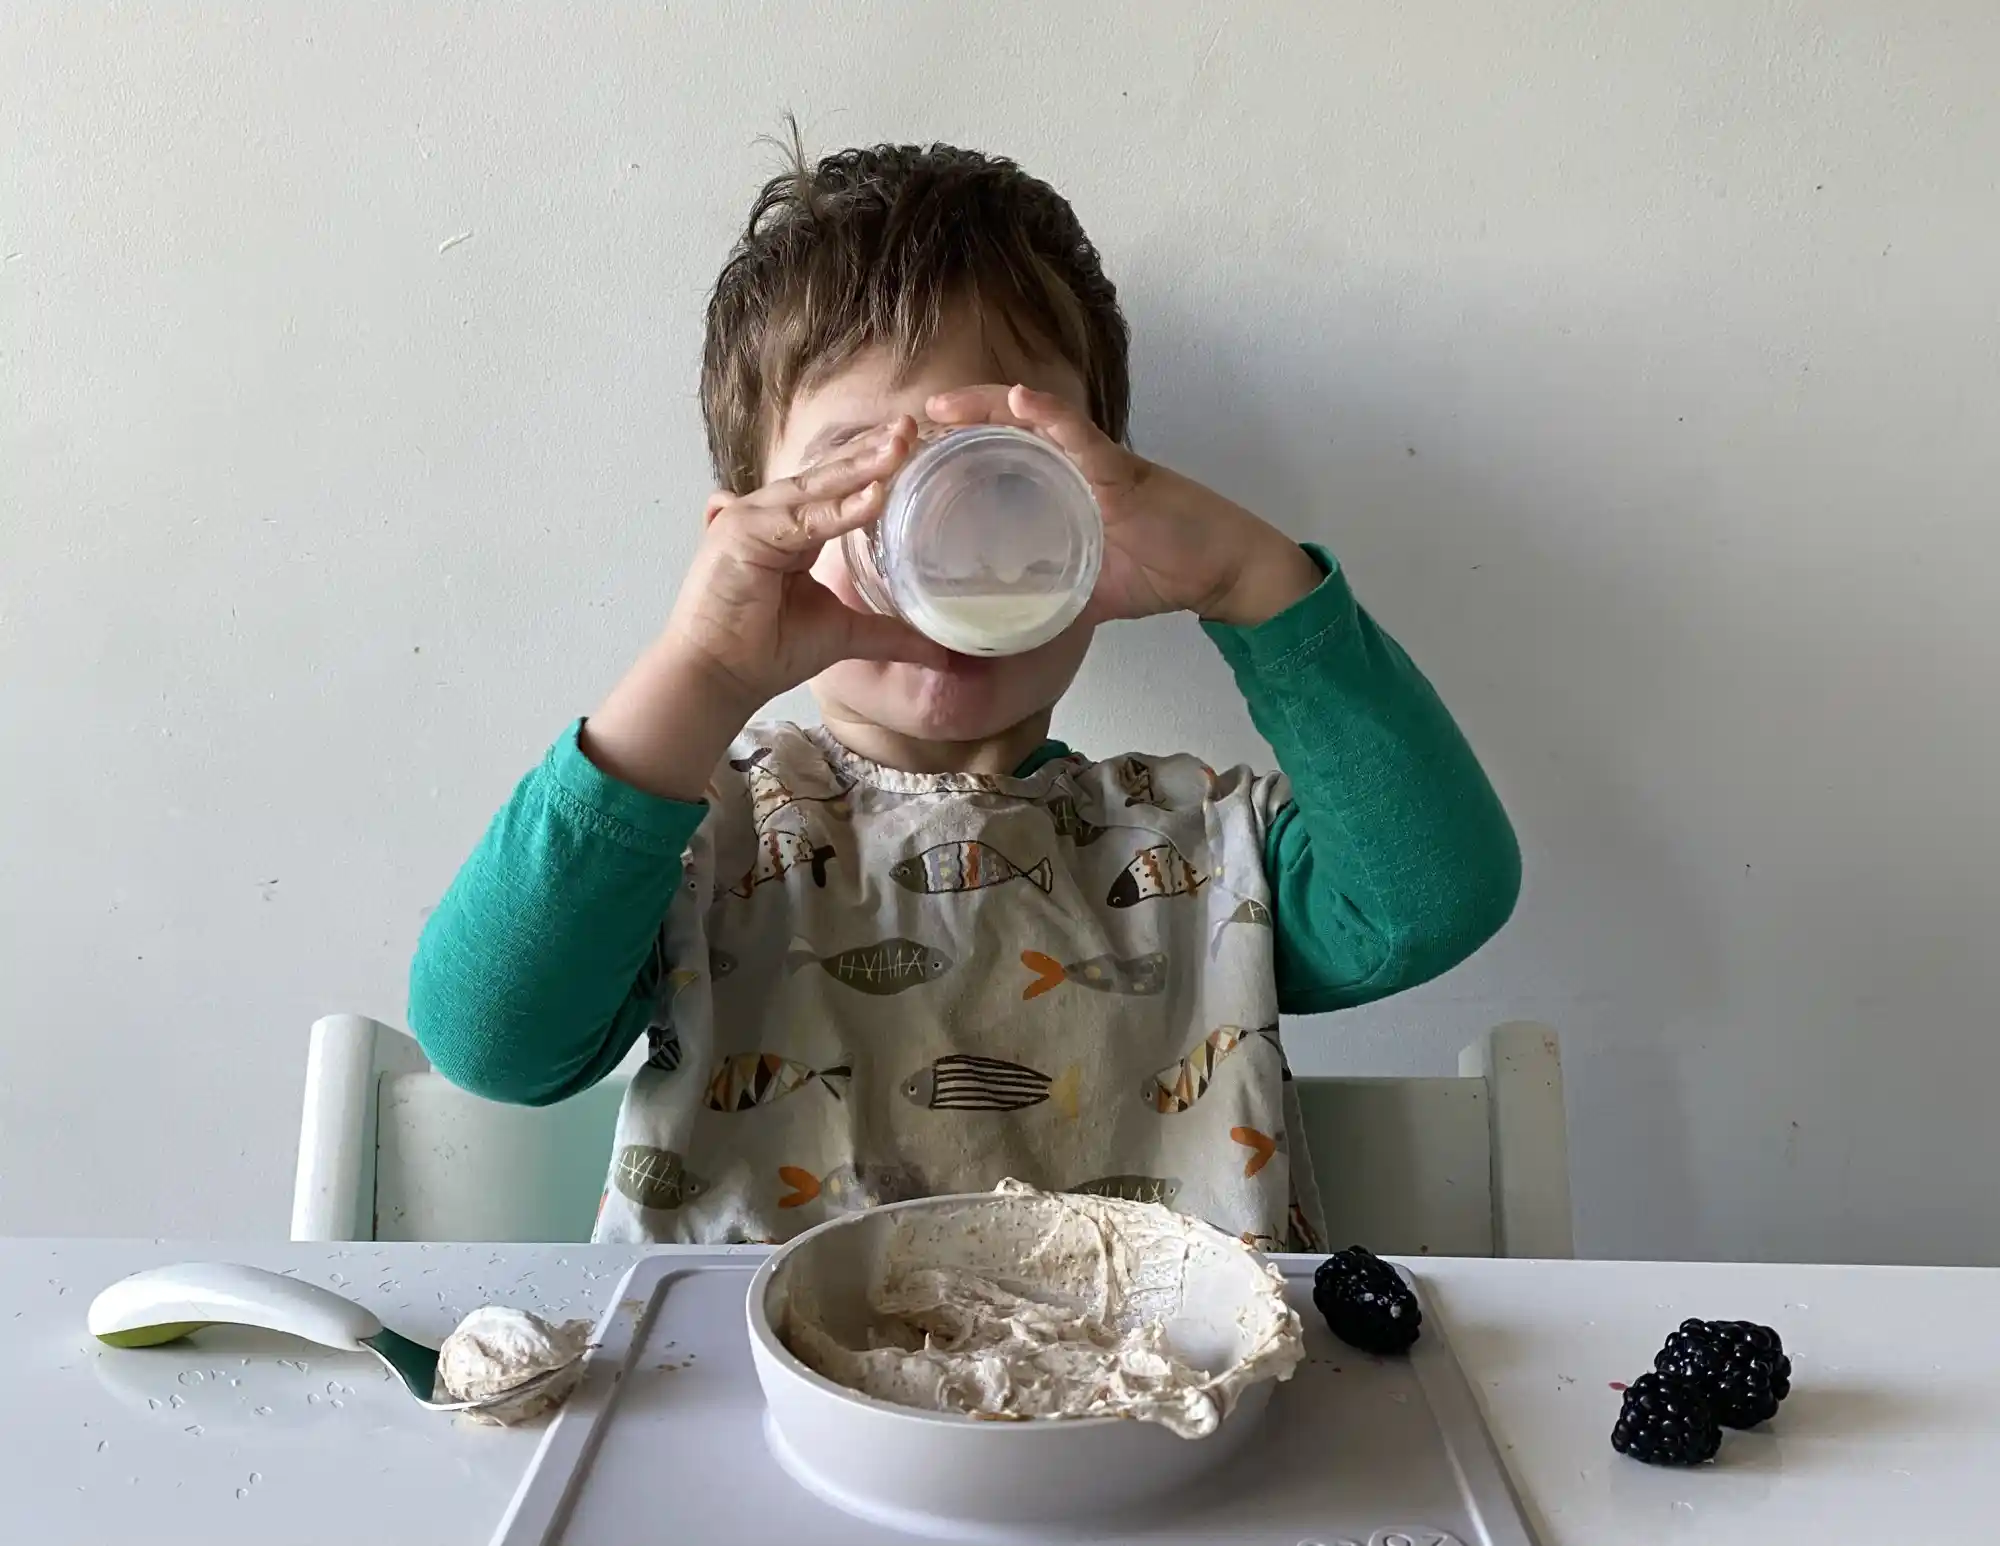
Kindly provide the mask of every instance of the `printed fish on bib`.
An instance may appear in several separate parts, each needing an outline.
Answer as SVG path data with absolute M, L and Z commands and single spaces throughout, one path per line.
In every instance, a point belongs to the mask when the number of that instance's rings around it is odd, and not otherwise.
M 916 856 L 898 863 L 889 871 L 892 879 L 907 889 L 920 894 L 949 894 L 973 891 L 1023 878 L 1047 895 L 1052 889 L 1052 863 L 1047 857 L 1025 871 L 993 846 L 978 840 L 965 839 L 937 844 Z
M 944 976 L 953 966 L 952 958 L 942 951 L 902 936 L 820 957 L 804 941 L 796 940 L 785 961 L 791 972 L 816 964 L 836 980 L 858 990 L 880 996 L 894 995 Z
M 1072 1121 L 1077 1116 L 1080 1069 L 1072 1065 L 1060 1078 L 1002 1059 L 959 1053 L 943 1056 L 907 1079 L 901 1089 L 907 1100 L 928 1110 L 1010 1112 L 1051 1101 Z
M 1232 912 L 1218 924 L 1210 943 L 1209 953 L 1212 959 L 1219 950 L 1224 930 L 1233 925 L 1246 925 L 1267 928 L 1273 928 L 1273 916 L 1269 907 L 1264 903 L 1253 898 L 1242 898 Z
M 730 760 L 731 768 L 744 775 L 750 795 L 753 825 L 761 831 L 778 812 L 795 803 L 811 801 L 836 818 L 845 819 L 850 813 L 847 787 L 829 796 L 798 795 L 764 764 L 770 755 L 769 748 L 759 748 L 748 757 Z
M 1105 898 L 1109 906 L 1126 909 L 1150 898 L 1192 895 L 1205 883 L 1205 879 L 1172 843 L 1162 843 L 1141 850 L 1114 882 Z
M 647 1145 L 632 1144 L 620 1149 L 612 1168 L 613 1182 L 621 1194 L 642 1208 L 664 1211 L 676 1210 L 703 1193 L 706 1184 L 687 1171 L 679 1153 Z
M 923 1176 L 909 1166 L 897 1164 L 847 1164 L 818 1177 L 800 1167 L 780 1166 L 777 1175 L 790 1190 L 777 1201 L 781 1209 L 797 1208 L 821 1197 L 836 1212 L 847 1213 L 928 1196 L 932 1193 Z
M 1041 952 L 1023 951 L 1021 962 L 1037 977 L 1022 993 L 1023 1000 L 1036 998 L 1067 982 L 1098 991 L 1133 996 L 1156 996 L 1165 990 L 1167 979 L 1167 956 L 1159 951 L 1129 958 L 1107 953 L 1067 965 Z
M 1089 847 L 1108 831 L 1107 827 L 1096 825 L 1083 816 L 1074 797 L 1065 795 L 1050 800 L 1045 807 L 1051 819 L 1053 828 L 1057 835 L 1069 839 L 1077 849 Z
M 1213 1031 L 1188 1056 L 1160 1071 L 1146 1081 L 1145 1095 L 1162 1115 L 1186 1111 L 1206 1092 L 1213 1080 L 1218 1065 L 1242 1044 L 1260 1037 L 1276 1046 L 1279 1027 L 1273 1024 L 1250 1030 L 1235 1026 L 1222 1026 Z
M 1171 809 L 1157 794 L 1152 769 L 1137 757 L 1127 757 L 1114 764 L 1114 775 L 1126 795 L 1125 806 L 1148 805 L 1163 809 Z
M 758 859 L 735 887 L 729 888 L 731 895 L 748 899 L 757 887 L 780 878 L 799 865 L 809 865 L 814 885 L 823 889 L 826 884 L 826 864 L 838 855 L 830 845 L 815 845 L 803 834 L 787 831 L 764 832 L 758 839 Z
M 1178 1179 L 1138 1175 L 1115 1175 L 1096 1179 L 1067 1188 L 1072 1193 L 1169 1207 L 1181 1188 Z
M 817 1080 L 837 1100 L 842 1099 L 841 1085 L 851 1078 L 852 1070 L 847 1064 L 821 1070 L 774 1054 L 753 1052 L 733 1055 L 719 1062 L 704 1098 L 707 1108 L 719 1112 L 743 1112 L 778 1100 Z

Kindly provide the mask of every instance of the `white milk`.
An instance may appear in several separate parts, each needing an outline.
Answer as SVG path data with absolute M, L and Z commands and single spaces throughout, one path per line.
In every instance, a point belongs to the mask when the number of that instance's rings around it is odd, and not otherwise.
M 1044 642 L 1060 630 L 1059 615 L 1069 607 L 1072 597 L 1060 592 L 926 596 L 911 609 L 910 624 L 948 648 L 976 656 L 1015 653 Z

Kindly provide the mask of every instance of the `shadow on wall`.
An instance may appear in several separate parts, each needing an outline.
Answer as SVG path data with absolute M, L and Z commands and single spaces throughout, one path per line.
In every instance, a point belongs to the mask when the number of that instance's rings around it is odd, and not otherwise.
M 1599 1255 L 1660 1255 L 1662 1239 L 1690 1249 L 1699 1238 L 1689 1121 L 1668 1040 L 1714 1016 L 1716 939 L 1679 880 L 1667 833 L 1650 821 L 1644 788 L 1606 733 L 1658 690 L 1691 620 L 1637 574 L 1594 558 L 1591 545 L 1549 542 L 1551 505 L 1586 523 L 1617 493 L 1594 487 L 1586 469 L 1546 458 L 1455 405 L 1474 394 L 1448 348 L 1407 337 L 1393 325 L 1393 284 L 1308 304 L 1325 325 L 1317 337 L 1277 336 L 1261 314 L 1201 318 L 1166 311 L 1141 277 L 1129 290 L 1135 333 L 1137 448 L 1199 477 L 1345 559 L 1368 606 L 1409 645 L 1479 749 L 1521 833 L 1528 873 L 1516 920 L 1479 961 L 1504 983 L 1504 994 L 1428 1016 L 1464 973 L 1382 1009 L 1295 1026 L 1289 1036 L 1310 1060 L 1337 1067 L 1355 1019 L 1397 1022 L 1402 1066 L 1450 1068 L 1458 1047 L 1498 1020 L 1527 1013 L 1561 1028 L 1567 1064 L 1580 1250 Z M 1283 293 L 1283 278 L 1245 277 L 1242 294 Z M 1412 1021 L 1453 1020 L 1413 1034 Z M 1296 319 L 1300 308 L 1280 305 L 1270 315 Z

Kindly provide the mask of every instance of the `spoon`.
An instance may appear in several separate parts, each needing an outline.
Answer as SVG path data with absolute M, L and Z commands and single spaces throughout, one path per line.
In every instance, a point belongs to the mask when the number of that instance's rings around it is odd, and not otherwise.
M 173 1342 L 212 1324 L 241 1325 L 285 1333 L 342 1351 L 369 1351 L 388 1367 L 422 1406 L 436 1412 L 477 1414 L 521 1403 L 572 1371 L 576 1358 L 483 1399 L 463 1401 L 435 1400 L 439 1351 L 390 1330 L 367 1308 L 330 1290 L 256 1267 L 214 1263 L 184 1263 L 141 1271 L 111 1285 L 97 1295 L 88 1312 L 88 1330 L 102 1342 L 117 1348 L 144 1348 Z

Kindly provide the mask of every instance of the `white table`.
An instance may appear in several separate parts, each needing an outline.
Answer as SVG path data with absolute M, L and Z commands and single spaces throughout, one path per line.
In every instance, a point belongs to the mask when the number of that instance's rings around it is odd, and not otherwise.
M 2000 1271 L 1428 1260 L 1411 1264 L 1423 1275 L 1547 1546 L 1617 1543 L 1992 1539 L 2000 1481 Z M 435 1341 L 476 1304 L 502 1301 L 550 1313 L 594 1317 L 634 1256 L 628 1248 L 268 1244 L 231 1249 L 160 1241 L 0 1241 L 0 1343 L 11 1375 L 0 1390 L 0 1539 L 50 1546 L 107 1546 L 108 1542 L 483 1546 L 537 1442 L 537 1431 L 480 1429 L 422 1412 L 371 1360 L 221 1329 L 175 1347 L 123 1352 L 100 1348 L 84 1330 L 84 1310 L 98 1287 L 139 1268 L 187 1258 L 249 1261 L 341 1289 L 405 1332 Z M 1772 1431 L 1726 1435 L 1721 1464 L 1690 1473 L 1644 1468 L 1612 1453 L 1607 1436 L 1619 1401 L 1609 1382 L 1636 1377 L 1666 1334 L 1686 1315 L 1758 1319 L 1780 1327 L 1797 1364 L 1796 1390 Z

